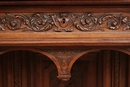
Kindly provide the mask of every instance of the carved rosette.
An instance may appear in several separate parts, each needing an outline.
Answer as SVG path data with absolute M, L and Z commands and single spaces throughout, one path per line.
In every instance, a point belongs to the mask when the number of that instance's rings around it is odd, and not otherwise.
M 103 31 L 108 30 L 122 30 L 122 31 L 126 30 L 130 30 L 130 20 L 129 16 L 126 16 L 120 13 L 85 13 L 32 13 L 19 13 L 21 14 L 15 13 L 9 13 L 3 16 L 0 16 L 0 27 L 1 31 L 9 30 L 14 31 L 14 30 L 18 30 L 22 29 L 23 31 L 27 31 L 42 32 L 49 31 L 51 30 L 55 32 L 74 32 L 75 30 L 84 31 L 95 31 L 99 30 Z
M 22 21 L 20 20 L 16 17 L 14 16 L 16 15 L 7 14 L 7 16 L 6 16 L 4 21 L 3 19 L 3 23 L 5 23 L 5 27 L 6 26 L 11 30 L 17 30 L 21 28 Z
M 85 14 L 81 15 L 83 16 L 78 17 L 79 19 L 74 22 L 76 28 L 82 31 L 91 31 L 95 29 L 96 27 L 97 21 L 97 17 L 94 17 L 91 13 L 87 13 Z

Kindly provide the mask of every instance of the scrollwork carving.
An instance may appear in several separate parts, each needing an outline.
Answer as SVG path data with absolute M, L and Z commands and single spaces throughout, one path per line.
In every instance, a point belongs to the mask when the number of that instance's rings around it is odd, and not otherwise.
M 38 13 L 34 14 L 32 16 L 22 15 L 16 15 L 17 18 L 21 18 L 23 20 L 23 24 L 27 25 L 26 26 L 26 28 L 24 29 L 29 30 L 36 31 L 37 32 L 42 31 L 46 31 L 51 29 L 52 27 L 52 23 L 51 25 L 52 21 L 52 18 L 51 20 L 50 16 L 42 14 L 43 13 Z
M 15 15 L 7 14 L 7 16 L 6 16 L 4 21 L 3 22 L 5 25 L 6 26 L 11 30 L 17 30 L 21 28 L 22 21 L 18 19 Z
M 121 14 L 106 14 L 102 16 L 101 16 L 98 21 L 98 22 L 101 26 L 106 20 L 107 22 L 107 26 L 106 26 L 108 29 L 115 30 L 119 29 L 121 25 L 122 19 L 122 18 Z
M 0 28 L 2 31 L 9 30 L 18 30 L 23 29 L 21 30 L 26 31 L 43 32 L 48 31 L 50 30 L 56 32 L 75 32 L 75 30 L 84 31 L 95 31 L 99 30 L 103 31 L 108 30 L 120 30 L 124 31 L 125 30 L 130 30 L 130 20 L 129 16 L 126 16 L 120 13 L 69 13 L 65 12 L 63 13 L 28 13 L 10 13 L 3 15 L 5 16 L 0 16 Z
M 91 31 L 95 29 L 96 27 L 97 21 L 97 17 L 94 17 L 93 14 L 89 13 L 85 13 L 87 14 L 83 14 L 80 18 L 79 16 L 79 20 L 76 20 L 74 23 L 76 28 L 82 31 Z

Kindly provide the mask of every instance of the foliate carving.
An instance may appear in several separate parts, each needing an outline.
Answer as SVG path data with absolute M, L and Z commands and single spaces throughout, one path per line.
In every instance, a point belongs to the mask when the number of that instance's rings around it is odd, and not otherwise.
M 27 30 L 38 31 L 38 32 L 41 31 L 46 31 L 51 29 L 52 27 L 52 23 L 51 25 L 52 21 L 52 18 L 51 20 L 50 16 L 42 14 L 43 13 L 36 13 L 38 14 L 34 14 L 30 16 L 24 15 L 16 15 L 14 16 L 18 19 L 21 19 L 22 22 L 23 20 L 23 24 L 26 25 L 23 29 Z
M 51 30 L 55 32 L 71 32 L 76 30 L 83 31 L 94 31 L 99 30 L 103 31 L 108 30 L 130 30 L 130 20 L 129 16 L 124 16 L 123 14 L 119 13 L 104 13 L 106 14 L 100 13 L 33 13 L 35 14 L 27 13 L 9 13 L 1 16 L 0 17 L 0 29 L 3 31 L 10 29 L 8 30 L 18 30 L 22 29 L 24 31 L 30 31 L 39 32 L 43 32 Z
M 87 14 L 82 15 L 80 19 L 79 18 L 80 21 L 75 22 L 75 24 L 76 28 L 82 31 L 89 31 L 100 30 L 104 31 L 104 27 L 105 28 L 112 30 L 115 30 L 120 28 L 122 22 L 122 18 L 121 14 L 106 14 L 100 15 L 96 14 L 98 15 L 90 13 L 85 13 Z

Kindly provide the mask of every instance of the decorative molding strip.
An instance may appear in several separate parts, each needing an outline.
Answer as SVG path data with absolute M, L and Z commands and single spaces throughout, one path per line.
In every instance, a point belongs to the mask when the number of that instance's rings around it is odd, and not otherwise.
M 130 30 L 130 19 L 128 16 L 124 16 L 120 13 L 32 13 L 34 14 L 26 13 L 16 13 L 2 14 L 1 12 L 0 17 L 0 27 L 1 31 L 10 30 L 14 31 L 15 30 L 31 31 L 38 32 L 43 32 L 47 31 L 52 30 L 55 32 L 71 32 L 76 30 L 83 31 L 95 31 L 99 30 L 103 31 L 108 30 L 119 30 L 121 29 L 122 31 L 126 30 Z
M 14 87 L 19 87 L 20 85 L 20 61 L 18 60 L 20 60 L 17 53 L 14 55 Z

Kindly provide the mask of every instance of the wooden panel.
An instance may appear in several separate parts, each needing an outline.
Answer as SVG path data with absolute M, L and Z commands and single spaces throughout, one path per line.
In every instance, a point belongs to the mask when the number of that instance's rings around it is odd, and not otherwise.
M 120 80 L 119 84 L 120 82 L 120 87 L 127 87 L 127 80 L 128 82 L 127 78 L 128 80 L 128 74 L 127 76 L 128 72 L 128 65 L 127 67 L 128 63 L 128 59 L 127 61 L 128 57 L 128 56 L 124 54 L 120 53 Z
M 111 51 L 106 51 L 105 50 L 103 59 L 104 63 L 103 61 L 104 65 L 103 63 L 103 69 L 104 73 L 102 74 L 104 74 L 103 79 L 103 87 L 111 87 L 112 83 L 111 84 L 112 80 L 111 82 L 112 78 L 111 71 L 112 73 L 111 68 L 112 67 L 111 64 L 112 66 L 111 61 L 112 61 L 111 58 L 112 56 Z
M 103 71 L 104 67 L 102 66 L 104 66 L 103 61 L 104 58 L 103 51 L 99 52 L 97 55 L 97 60 L 96 58 L 97 64 L 97 72 L 96 70 L 97 74 L 97 81 L 96 86 L 99 87 L 103 87 Z
M 3 60 L 3 71 L 2 69 L 3 73 L 2 75 L 4 76 L 2 76 L 3 78 L 2 77 L 3 81 L 3 86 L 7 87 L 7 66 L 6 62 L 7 58 L 6 60 L 6 55 L 4 55 Z
M 23 51 L 21 57 L 22 58 L 21 61 L 22 62 L 21 67 L 22 71 L 20 72 L 22 72 L 21 77 L 22 81 L 21 79 L 22 83 L 21 81 L 22 87 L 28 87 L 27 83 L 28 85 L 28 81 L 27 76 L 28 78 L 27 73 L 27 58 L 28 60 L 27 55 L 29 54 L 25 51 Z
M 14 76 L 13 71 L 14 70 L 13 67 L 14 66 L 13 63 L 12 57 L 13 58 L 10 54 L 9 52 L 7 55 L 7 58 L 3 58 L 6 60 L 7 69 L 6 67 L 7 71 L 7 87 L 13 87 L 14 84 L 17 84 L 12 82 L 14 81 L 13 78 L 14 77 L 13 74 Z M 18 61 L 17 61 L 18 63 L 20 62 Z M 15 87 L 17 87 L 16 85 Z M 19 67 L 19 66 L 18 65 L 18 67 Z
M 35 58 L 34 61 L 35 61 L 34 66 L 34 71 L 33 69 L 34 75 L 34 83 L 35 81 L 34 87 L 43 87 L 42 84 L 43 79 L 42 81 L 43 77 L 42 79 L 43 73 L 43 68 L 44 70 L 42 63 L 43 65 L 43 58 L 38 57 L 40 58 Z

